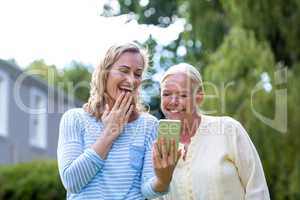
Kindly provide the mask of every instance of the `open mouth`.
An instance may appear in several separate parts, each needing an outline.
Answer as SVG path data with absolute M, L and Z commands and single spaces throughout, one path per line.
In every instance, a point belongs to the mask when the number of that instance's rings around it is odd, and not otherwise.
M 167 109 L 168 112 L 173 113 L 180 113 L 184 111 L 184 109 L 179 110 L 171 109 Z
M 117 88 L 121 91 L 119 92 L 128 92 L 134 97 L 135 95 L 136 90 L 134 88 L 121 86 L 122 87 Z M 131 104 L 135 106 L 136 106 L 137 102 L 136 103 L 136 99 L 137 98 L 133 98 Z
M 179 111 L 173 110 L 168 112 L 175 113 L 179 113 Z
M 127 87 L 119 87 L 119 90 L 132 93 L 134 90 L 133 88 Z

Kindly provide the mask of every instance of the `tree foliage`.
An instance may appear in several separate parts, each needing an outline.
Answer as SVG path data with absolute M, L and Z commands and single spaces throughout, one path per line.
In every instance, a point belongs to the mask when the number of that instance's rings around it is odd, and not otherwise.
M 227 32 L 229 27 L 228 26 L 227 18 L 225 17 L 225 13 L 221 3 L 219 0 L 212 0 L 210 1 L 188 1 L 189 9 L 188 15 L 187 15 L 192 25 L 192 32 L 191 37 L 199 39 L 203 45 L 202 44 L 202 48 L 209 53 L 213 51 L 222 43 L 224 36 Z
M 146 24 L 151 24 L 158 25 L 162 27 L 165 27 L 172 23 L 176 19 L 177 11 L 177 5 L 176 1 L 172 0 L 158 1 L 154 1 L 142 0 L 144 1 L 136 0 L 119 0 L 118 3 L 120 7 L 119 13 L 115 11 L 112 4 L 116 2 L 108 1 L 104 7 L 104 11 L 101 15 L 108 16 L 112 16 L 122 14 L 132 14 L 134 18 L 136 18 L 139 23 Z
M 39 78 L 47 82 L 47 84 L 57 87 L 64 90 L 67 93 L 74 96 L 80 100 L 84 102 L 88 100 L 89 94 L 89 83 L 90 83 L 92 67 L 83 64 L 78 62 L 74 61 L 69 65 L 71 66 L 66 67 L 62 70 L 58 70 L 55 65 L 47 65 L 44 60 L 40 59 L 41 60 L 36 60 L 26 67 L 25 71 L 30 74 Z
M 258 38 L 263 40 L 267 40 L 271 46 L 274 54 L 277 61 L 284 61 L 284 63 L 290 67 L 296 62 L 300 60 L 300 51 L 299 47 L 300 41 L 300 0 L 289 0 L 285 1 L 275 0 L 262 1 L 248 0 L 242 2 L 235 0 L 230 1 L 222 1 L 224 9 L 228 15 L 228 17 L 232 24 L 237 24 L 249 29 L 253 30 Z
M 85 65 L 81 63 L 73 61 L 69 67 L 63 69 L 63 89 L 67 92 L 73 95 L 82 101 L 85 102 L 88 100 L 89 96 L 90 87 L 91 75 L 92 67 L 90 66 Z
M 250 92 L 261 79 L 261 73 L 267 73 L 270 77 L 272 69 L 275 64 L 273 55 L 267 43 L 260 43 L 256 41 L 253 32 L 245 30 L 239 27 L 234 27 L 225 38 L 224 41 L 217 51 L 209 56 L 209 63 L 204 70 L 204 80 L 207 80 L 205 85 L 207 96 L 211 96 L 215 99 L 206 98 L 204 107 L 216 110 L 216 113 L 226 113 L 232 115 L 243 108 L 245 104 L 250 104 Z M 216 88 L 220 96 L 215 96 Z
M 51 82 L 58 82 L 62 80 L 62 74 L 60 73 L 55 65 L 47 65 L 43 59 L 38 59 L 34 61 L 25 68 L 25 71 L 30 74 L 44 80 L 54 80 Z M 51 83 L 49 84 L 53 84 L 55 83 Z

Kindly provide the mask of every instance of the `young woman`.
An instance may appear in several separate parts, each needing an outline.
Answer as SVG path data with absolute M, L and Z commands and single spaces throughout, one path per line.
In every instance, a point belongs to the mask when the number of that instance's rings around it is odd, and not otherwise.
M 172 153 L 162 158 L 158 153 L 152 155 L 151 150 L 157 135 L 157 120 L 149 114 L 141 111 L 138 100 L 138 92 L 142 79 L 142 75 L 148 65 L 148 57 L 144 50 L 134 43 L 111 46 L 100 63 L 94 71 L 91 83 L 90 98 L 83 108 L 71 109 L 64 114 L 61 120 L 57 153 L 59 170 L 62 181 L 67 191 L 67 199 L 111 200 L 148 199 L 154 198 L 166 193 L 169 185 L 176 162 L 170 159 L 174 157 Z M 156 143 L 160 148 L 164 148 L 164 143 Z M 154 166 L 151 161 L 155 159 Z

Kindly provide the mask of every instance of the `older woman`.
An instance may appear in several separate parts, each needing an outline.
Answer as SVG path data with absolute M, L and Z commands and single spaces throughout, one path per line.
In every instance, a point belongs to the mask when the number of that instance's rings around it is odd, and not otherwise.
M 148 57 L 145 51 L 134 43 L 125 44 L 112 46 L 107 52 L 99 65 L 94 71 L 91 83 L 90 97 L 87 103 L 81 108 L 72 109 L 66 112 L 61 119 L 59 139 L 57 153 L 59 170 L 62 181 L 67 191 L 67 199 L 100 199 L 104 200 L 125 199 L 149 199 L 157 197 L 165 193 L 171 180 L 173 170 L 176 162 L 166 162 L 169 156 L 173 157 L 172 153 L 166 157 L 160 158 L 157 153 L 152 155 L 151 151 L 157 132 L 157 120 L 149 114 L 141 111 L 138 100 L 138 90 L 142 80 L 142 75 L 148 64 Z M 152 160 L 160 160 L 153 165 Z M 160 147 L 163 148 L 163 144 L 159 143 Z M 162 162 L 166 165 L 158 165 Z
M 201 114 L 197 109 L 204 97 L 202 80 L 199 72 L 191 65 L 184 63 L 170 67 L 161 80 L 161 107 L 165 116 L 170 119 L 179 119 L 182 123 L 182 129 L 180 138 L 180 142 L 183 147 L 184 151 L 175 169 L 170 187 L 170 193 L 163 197 L 167 200 L 184 200 L 188 199 L 203 200 L 266 200 L 270 199 L 268 190 L 261 162 L 254 146 L 245 130 L 239 122 L 229 117 L 218 117 Z

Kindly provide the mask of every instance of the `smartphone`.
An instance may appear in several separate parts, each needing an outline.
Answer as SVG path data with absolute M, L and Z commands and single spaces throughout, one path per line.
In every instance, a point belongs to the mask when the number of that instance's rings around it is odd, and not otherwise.
M 176 148 L 178 149 L 179 140 L 181 129 L 181 121 L 179 120 L 161 119 L 160 121 L 159 119 L 158 137 L 159 138 L 163 138 L 169 139 L 174 138 L 176 142 Z M 169 153 L 170 146 L 169 148 L 169 143 L 167 143 L 167 150 Z

